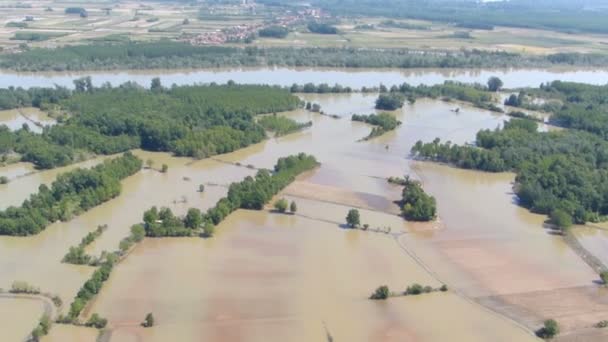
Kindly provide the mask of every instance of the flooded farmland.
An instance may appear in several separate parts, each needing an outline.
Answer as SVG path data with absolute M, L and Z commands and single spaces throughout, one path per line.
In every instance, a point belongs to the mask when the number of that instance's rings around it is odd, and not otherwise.
M 448 102 L 424 99 L 391 113 L 404 123 L 396 130 L 366 142 L 357 142 L 371 131 L 370 125 L 349 121 L 352 113 L 373 113 L 376 94 L 300 95 L 303 99 L 321 104 L 324 111 L 342 117 L 338 119 L 301 110 L 281 114 L 301 122 L 312 121 L 312 128 L 283 137 L 270 139 L 229 154 L 201 160 L 173 157 L 167 154 L 135 151 L 143 160 L 151 160 L 153 166 L 124 180 L 121 195 L 67 222 L 56 223 L 34 237 L 0 237 L 0 287 L 8 289 L 14 280 L 26 281 L 70 302 L 94 268 L 59 263 L 67 250 L 100 224 L 109 227 L 86 251 L 93 255 L 116 248 L 149 206 L 167 206 L 180 215 L 193 206 L 203 210 L 213 206 L 227 191 L 226 186 L 256 172 L 247 166 L 270 169 L 279 157 L 301 152 L 315 155 L 323 166 L 292 183 L 281 195 L 298 203 L 297 215 L 279 215 L 269 211 L 237 211 L 220 224 L 214 239 L 182 238 L 145 239 L 116 269 L 85 314 L 98 313 L 110 321 L 104 337 L 111 341 L 215 340 L 228 341 L 327 341 L 330 337 L 337 341 L 535 341 L 531 331 L 546 317 L 564 317 L 565 330 L 584 328 L 608 312 L 604 291 L 593 291 L 596 274 L 558 237 L 546 233 L 542 218 L 516 206 L 511 190 L 512 174 L 487 174 L 408 160 L 409 149 L 418 140 L 429 141 L 437 137 L 461 144 L 473 141 L 478 130 L 498 128 L 507 116 Z M 426 190 L 438 199 L 439 221 L 415 225 L 398 217 L 401 188 L 387 183 L 387 177 L 409 174 L 423 182 Z M 68 168 L 29 173 L 28 164 L 0 168 L 0 173 L 16 179 L 0 187 L 0 208 L 16 205 Z M 413 297 L 400 297 L 378 302 L 366 299 L 377 286 L 386 285 L 397 292 L 414 283 L 436 287 L 447 284 L 451 290 Z M 86 329 L 56 325 L 45 341 L 61 341 L 63 336 L 76 336 L 83 341 L 93 341 L 97 336 Z M 379 231 L 362 231 L 343 229 L 347 210 L 360 207 L 362 221 Z M 566 292 L 596 308 L 592 316 L 584 316 L 576 299 L 559 307 L 549 305 Z M 147 312 L 153 312 L 158 324 L 145 330 L 139 326 Z M 29 332 L 41 313 L 28 315 Z M 7 325 L 13 334 L 22 334 L 20 328 Z M 89 166 L 101 161 L 95 158 L 80 165 Z M 167 163 L 167 174 L 155 170 Z M 204 193 L 197 192 L 200 183 L 207 187 Z M 535 294 L 547 299 L 540 303 Z

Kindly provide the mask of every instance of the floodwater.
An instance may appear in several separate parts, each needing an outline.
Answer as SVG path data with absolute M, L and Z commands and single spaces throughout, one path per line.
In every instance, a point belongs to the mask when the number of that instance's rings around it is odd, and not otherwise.
M 298 215 L 281 215 L 268 212 L 236 211 L 219 226 L 213 239 L 187 238 L 146 239 L 117 268 L 86 313 L 97 312 L 110 320 L 110 341 L 163 341 L 177 337 L 181 340 L 263 341 L 327 341 L 330 334 L 334 340 L 363 341 L 519 341 L 536 340 L 525 328 L 475 303 L 501 300 L 507 316 L 539 305 L 511 295 L 571 287 L 591 286 L 595 275 L 558 237 L 547 234 L 542 225 L 543 218 L 516 206 L 510 192 L 513 175 L 465 171 L 427 163 L 415 163 L 407 158 L 409 149 L 418 140 L 429 141 L 437 137 L 460 144 L 474 140 L 477 130 L 498 128 L 509 117 L 449 102 L 422 100 L 391 113 L 404 123 L 397 130 L 367 142 L 356 142 L 370 133 L 371 126 L 350 120 L 350 113 L 373 113 L 374 95 L 345 94 L 337 95 L 302 95 L 303 99 L 320 103 L 326 113 L 340 115 L 339 119 L 299 110 L 283 114 L 301 122 L 312 121 L 314 126 L 303 131 L 257 144 L 232 153 L 198 161 L 157 153 L 136 151 L 144 160 L 151 159 L 156 169 L 163 163 L 170 167 L 167 173 L 146 169 L 123 181 L 123 194 L 65 223 L 56 223 L 37 236 L 24 238 L 0 237 L 0 286 L 22 279 L 60 296 L 68 304 L 93 268 L 60 264 L 61 257 L 87 233 L 104 223 L 109 229 L 86 250 L 93 255 L 116 248 L 132 224 L 139 222 L 144 211 L 153 205 L 169 207 L 181 215 L 190 207 L 208 208 L 227 193 L 227 185 L 256 171 L 235 163 L 270 169 L 279 157 L 301 152 L 314 154 L 323 166 L 293 182 L 281 195 L 298 203 Z M 411 224 L 397 216 L 401 188 L 387 183 L 385 178 L 406 173 L 420 179 L 438 200 L 440 219 L 433 223 Z M 392 298 L 384 303 L 366 299 L 376 287 L 386 284 L 394 291 L 402 291 L 413 282 L 437 287 L 446 282 L 452 291 L 415 297 Z M 9 187 L 18 182 L 29 183 L 30 194 L 41 184 L 40 172 L 11 182 L 2 192 L 2 199 L 23 196 L 19 187 Z M 361 220 L 372 228 L 367 232 L 344 229 L 345 213 L 352 207 L 361 208 Z M 139 326 L 147 312 L 153 312 L 158 325 L 146 330 Z M 539 323 L 544 311 L 521 319 L 528 329 Z M 559 314 L 576 306 L 576 302 L 554 311 Z M 197 192 L 200 183 L 206 186 L 204 193 Z
M 29 299 L 2 297 L 10 295 L 0 295 L 0 323 L 1 339 L 4 341 L 22 341 L 33 329 L 37 324 L 43 313 L 43 303 L 40 301 Z
M 238 83 L 253 84 L 266 84 L 290 86 L 294 83 L 302 84 L 310 82 L 315 84 L 326 83 L 332 84 L 336 83 L 355 88 L 375 86 L 382 84 L 389 86 L 402 84 L 406 82 L 412 85 L 424 84 L 429 85 L 440 84 L 447 80 L 485 84 L 490 76 L 500 76 L 506 88 L 527 87 L 537 87 L 542 83 L 558 80 L 595 84 L 605 84 L 608 77 L 608 70 L 596 69 L 569 69 L 563 68 L 541 69 L 404 69 L 334 69 L 312 68 L 265 68 L 210 69 L 182 70 L 109 71 L 63 73 L 17 73 L 9 71 L 0 71 L 0 89 L 18 85 L 25 88 L 34 87 L 51 87 L 58 86 L 73 87 L 72 80 L 85 76 L 91 76 L 94 85 L 99 86 L 106 82 L 117 85 L 131 80 L 147 87 L 153 78 L 160 77 L 162 83 L 168 86 L 174 84 L 181 85 L 212 82 L 223 83 L 232 80 Z
M 27 125 L 31 132 L 42 133 L 42 126 L 53 125 L 57 122 L 46 114 L 47 113 L 41 111 L 37 108 L 19 108 L 21 109 L 3 110 L 0 111 L 0 125 L 6 125 L 11 130 L 17 130 L 22 128 L 24 124 Z

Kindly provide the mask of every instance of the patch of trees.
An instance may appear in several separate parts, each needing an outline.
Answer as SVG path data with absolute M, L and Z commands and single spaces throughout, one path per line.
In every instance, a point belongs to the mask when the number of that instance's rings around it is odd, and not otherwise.
M 313 33 L 324 34 L 337 34 L 339 30 L 335 27 L 329 24 L 325 23 L 321 23 L 314 21 L 307 23 L 307 27 L 309 31 Z
M 67 221 L 72 217 L 90 209 L 117 196 L 121 190 L 120 180 L 124 179 L 140 170 L 142 166 L 142 161 L 130 153 L 125 153 L 123 156 L 109 160 L 91 169 L 79 169 L 60 174 L 50 187 L 41 184 L 38 193 L 34 194 L 19 207 L 10 207 L 0 213 L 0 235 L 30 235 L 38 233 L 57 220 Z
M 476 146 L 464 146 L 452 145 L 449 141 L 442 144 L 438 138 L 430 143 L 417 142 L 412 149 L 413 155 L 419 158 L 452 164 L 459 167 L 493 172 L 512 171 L 517 173 L 515 189 L 520 205 L 536 213 L 552 215 L 556 224 L 566 226 L 570 222 L 582 224 L 588 221 L 596 222 L 603 219 L 608 212 L 608 144 L 604 139 L 589 133 L 572 130 L 567 130 L 556 132 L 537 132 L 537 122 L 520 119 L 512 119 L 501 129 L 480 131 L 477 135 Z
M 169 151 L 181 156 L 200 158 L 233 151 L 265 139 L 264 129 L 253 121 L 253 116 L 257 114 L 291 110 L 300 106 L 300 100 L 284 89 L 267 86 L 241 86 L 230 82 L 226 85 L 189 86 L 166 89 L 157 81 L 152 83 L 152 89 L 146 90 L 130 82 L 114 88 L 107 86 L 97 88 L 93 87 L 90 77 L 75 80 L 75 90 L 71 92 L 65 88 L 24 90 L 19 88 L 0 91 L 0 108 L 13 108 L 25 105 L 41 106 L 56 105 L 72 115 L 62 123 L 45 128 L 41 134 L 36 134 L 24 129 L 13 132 L 0 125 L 0 154 L 19 153 L 22 160 L 32 162 L 39 168 L 51 168 L 72 163 L 84 152 L 100 154 L 112 154 L 138 148 L 154 151 Z
M 81 241 L 77 246 L 71 246 L 67 254 L 63 257 L 62 262 L 67 263 L 81 265 L 91 264 L 93 258 L 89 255 L 87 255 L 84 249 L 103 233 L 107 229 L 107 225 L 100 225 L 93 231 L 88 233 Z
M 259 30 L 257 34 L 261 37 L 276 38 L 280 38 L 278 39 L 284 38 L 289 34 L 289 30 L 285 27 L 281 26 L 270 26 Z
M 436 201 L 434 197 L 425 193 L 420 182 L 413 180 L 406 176 L 403 183 L 404 188 L 402 192 L 402 199 L 401 203 L 402 207 L 402 212 L 405 218 L 412 221 L 430 221 L 436 218 Z
M 350 93 L 354 90 L 350 87 L 344 87 L 338 84 L 333 85 L 335 86 L 330 86 L 326 83 L 323 83 L 316 85 L 312 83 L 307 83 L 303 85 L 299 85 L 294 83 L 290 88 L 291 93 L 316 93 L 320 94 L 327 93 Z
M 304 123 L 299 123 L 292 119 L 286 117 L 274 115 L 270 115 L 268 116 L 264 116 L 256 122 L 261 125 L 266 130 L 274 132 L 277 136 L 281 136 L 301 130 L 308 127 L 312 127 L 312 121 Z
M 288 66 L 366 68 L 459 68 L 544 67 L 554 65 L 585 65 L 600 66 L 608 64 L 608 56 L 601 54 L 573 54 L 564 59 L 551 55 L 546 56 L 526 55 L 496 51 L 469 50 L 449 51 L 425 51 L 405 49 L 376 49 L 321 47 L 300 48 L 288 47 L 251 47 L 243 48 L 220 46 L 193 46 L 187 43 L 166 41 L 156 42 L 122 42 L 110 43 L 96 42 L 90 45 L 65 46 L 53 49 L 35 48 L 16 54 L 4 54 L 0 56 L 0 68 L 21 71 L 64 71 L 87 70 L 185 68 L 199 68 L 257 66 Z
M 282 198 L 279 199 L 274 202 L 274 207 L 277 212 L 282 213 L 286 213 L 288 209 L 290 210 L 291 214 L 295 214 L 297 211 L 297 204 L 293 200 L 290 205 L 289 203 L 286 199 Z
M 191 236 L 195 233 L 202 223 L 202 216 L 201 211 L 192 207 L 184 218 L 180 218 L 174 215 L 170 208 L 162 208 L 158 211 L 157 207 L 153 207 L 146 211 L 143 216 L 145 235 L 149 237 L 166 237 Z
M 98 294 L 102 287 L 104 282 L 108 279 L 114 266 L 116 261 L 116 257 L 108 257 L 106 261 L 103 262 L 99 268 L 95 270 L 90 279 L 86 281 L 80 289 L 70 307 L 69 313 L 65 316 L 61 316 L 58 318 L 58 322 L 67 323 L 72 323 L 77 322 L 80 314 L 87 304 L 94 296 Z
M 387 113 L 379 113 L 381 114 L 360 115 L 354 114 L 352 117 L 352 121 L 364 122 L 371 125 L 375 126 L 370 133 L 364 140 L 368 140 L 374 137 L 380 136 L 389 131 L 396 129 L 402 123 L 391 115 Z
M 43 315 L 40 319 L 38 325 L 34 329 L 31 334 L 32 340 L 35 341 L 39 341 L 43 336 L 47 335 L 50 330 L 52 322 L 51 322 L 50 318 L 47 314 L 43 314 Z
M 376 109 L 385 110 L 395 110 L 401 108 L 404 104 L 405 98 L 402 94 L 393 92 L 386 94 L 380 94 L 376 101 L 375 106 Z
M 434 98 L 452 99 L 471 103 L 477 107 L 497 111 L 495 107 L 492 103 L 493 99 L 488 87 L 478 84 L 467 84 L 451 81 L 445 81 L 443 84 L 431 86 L 421 85 L 415 87 L 405 83 L 399 86 L 392 87 L 390 90 L 391 93 L 400 93 L 407 98 L 409 102 L 413 103 L 418 98 Z
M 318 164 L 314 156 L 312 156 L 301 153 L 300 154 L 282 158 L 277 161 L 272 174 L 266 170 L 261 170 L 253 177 L 246 177 L 243 181 L 236 183 L 232 183 L 229 188 L 228 196 L 219 200 L 215 207 L 209 209 L 204 217 L 205 221 L 218 225 L 224 218 L 237 209 L 246 209 L 261 210 L 268 201 L 275 195 L 292 182 L 301 173 L 314 169 Z

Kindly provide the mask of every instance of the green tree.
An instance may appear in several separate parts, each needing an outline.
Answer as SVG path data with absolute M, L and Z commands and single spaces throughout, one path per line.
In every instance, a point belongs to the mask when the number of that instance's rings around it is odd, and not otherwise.
M 573 221 L 571 215 L 564 211 L 560 209 L 556 209 L 551 212 L 550 219 L 550 221 L 560 229 L 563 231 L 567 230 L 573 223 Z
M 9 180 L 6 176 L 0 176 L 0 184 L 6 184 L 10 181 Z
M 152 313 L 148 313 L 145 318 L 144 322 L 142 324 L 143 327 L 153 327 L 155 323 L 155 321 L 154 317 Z
M 168 166 L 167 164 L 163 164 L 161 170 L 162 173 L 166 173 L 168 170 Z
M 204 237 L 211 237 L 214 235 L 215 231 L 215 227 L 212 223 L 208 222 L 204 225 L 203 229 L 203 233 Z
M 503 84 L 502 80 L 500 78 L 493 76 L 489 78 L 487 83 L 488 87 L 489 90 L 493 92 L 499 91 L 502 88 Z
M 603 271 L 600 273 L 600 277 L 604 285 L 608 285 L 608 271 Z
M 378 287 L 370 297 L 370 299 L 377 300 L 384 300 L 388 298 L 390 294 L 390 292 L 388 286 L 384 286 L 386 285 Z
M 184 221 L 185 226 L 191 229 L 195 229 L 199 227 L 201 225 L 202 221 L 202 215 L 200 210 L 196 208 L 190 208 L 188 211 Z
M 288 201 L 282 198 L 276 201 L 275 201 L 274 205 L 275 209 L 281 213 L 285 213 L 288 207 Z
M 155 92 L 159 92 L 163 90 L 162 86 L 161 81 L 159 77 L 156 77 L 151 80 L 151 85 L 150 87 L 151 91 Z
M 290 205 L 290 210 L 292 214 L 295 214 L 297 211 L 297 205 L 295 201 L 292 201 Z
M 552 319 L 547 319 L 549 320 L 544 321 L 543 327 L 537 331 L 537 335 L 542 338 L 547 339 L 551 339 L 556 336 L 559 332 L 559 327 L 558 323 L 554 320 Z
M 346 219 L 347 224 L 352 228 L 353 228 L 357 227 L 360 223 L 360 215 L 358 210 L 356 209 L 350 209 L 348 213 Z
M 201 185 L 200 183 L 198 191 L 201 193 L 203 193 L 205 191 L 205 187 L 202 183 Z

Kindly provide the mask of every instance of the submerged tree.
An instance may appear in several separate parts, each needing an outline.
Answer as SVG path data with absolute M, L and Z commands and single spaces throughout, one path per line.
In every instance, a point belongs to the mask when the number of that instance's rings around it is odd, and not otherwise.
M 148 313 L 145 318 L 144 323 L 143 321 L 142 326 L 147 328 L 150 327 L 154 326 L 154 317 L 152 313 Z
M 285 213 L 288 207 L 288 203 L 287 200 L 283 199 L 278 199 L 274 204 L 275 209 L 281 213 Z
M 292 214 L 295 214 L 297 211 L 297 205 L 295 201 L 292 201 L 290 205 L 290 210 Z
M 390 292 L 388 286 L 384 285 L 377 288 L 374 293 L 370 296 L 370 299 L 377 300 L 384 300 L 388 298 L 390 294 Z
M 501 89 L 503 85 L 503 83 L 501 79 L 497 77 L 494 76 L 489 78 L 487 83 L 489 91 L 495 92 Z
M 346 219 L 347 224 L 352 228 L 354 228 L 360 225 L 360 218 L 359 211 L 356 209 L 350 209 L 348 213 Z

